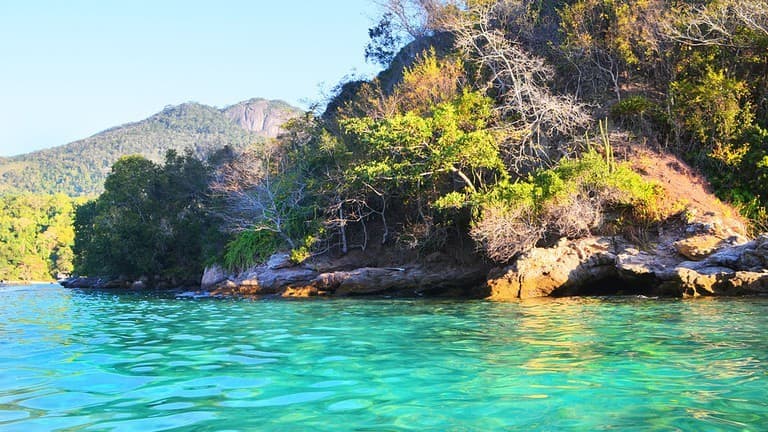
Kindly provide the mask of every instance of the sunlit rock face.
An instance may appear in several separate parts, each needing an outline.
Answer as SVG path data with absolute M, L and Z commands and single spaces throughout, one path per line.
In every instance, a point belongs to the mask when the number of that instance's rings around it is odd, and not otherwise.
M 271 101 L 263 99 L 252 99 L 228 107 L 224 109 L 224 115 L 234 123 L 247 130 L 269 138 L 274 138 L 281 132 L 283 124 L 287 121 L 298 116 L 299 112 L 298 110 L 284 103 L 277 101 Z
M 681 241 L 663 244 L 652 250 L 643 251 L 625 241 L 607 237 L 594 237 L 578 240 L 562 240 L 552 247 L 530 249 L 509 266 L 493 273 L 489 279 L 490 300 L 507 300 L 554 296 L 635 294 L 685 297 L 759 295 L 768 294 L 768 235 L 763 235 L 752 241 L 741 243 L 742 239 L 695 239 L 680 248 Z M 699 261 L 690 261 L 691 254 Z M 702 247 L 696 246 L 703 240 Z

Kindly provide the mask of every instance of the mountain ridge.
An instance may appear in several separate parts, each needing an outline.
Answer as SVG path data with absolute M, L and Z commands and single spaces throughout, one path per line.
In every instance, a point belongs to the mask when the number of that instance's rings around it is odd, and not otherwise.
M 184 151 L 189 149 L 198 157 L 202 158 L 226 145 L 238 149 L 273 138 L 279 133 L 283 123 L 300 114 L 301 110 L 283 101 L 253 98 L 221 108 L 214 107 L 194 102 L 187 102 L 177 105 L 169 105 L 159 112 L 139 121 L 126 123 L 107 129 L 85 138 L 62 145 L 10 157 L 0 157 L 0 193 L 32 192 L 37 193 L 62 193 L 72 196 L 92 195 L 100 193 L 111 166 L 119 157 L 130 154 L 139 154 L 157 162 L 161 161 L 168 150 Z

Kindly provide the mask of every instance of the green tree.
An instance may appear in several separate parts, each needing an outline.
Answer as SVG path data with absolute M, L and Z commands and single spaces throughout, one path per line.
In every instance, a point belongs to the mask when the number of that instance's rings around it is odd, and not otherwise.
M 210 172 L 208 166 L 193 156 L 191 152 L 181 155 L 173 151 L 168 151 L 164 165 L 158 165 L 140 156 L 125 156 L 114 164 L 105 184 L 105 191 L 98 199 L 78 207 L 75 219 L 75 261 L 77 271 L 82 274 L 122 276 L 134 278 L 145 276 L 175 277 L 190 280 L 197 278 L 209 249 L 205 245 L 212 244 L 210 232 L 216 228 L 206 212 L 207 188 Z
M 74 236 L 72 226 L 74 203 L 72 199 L 63 195 L 46 195 L 23 194 L 0 196 L 0 271 L 0 279 L 13 280 L 48 280 L 61 274 L 69 274 L 73 267 L 71 250 Z

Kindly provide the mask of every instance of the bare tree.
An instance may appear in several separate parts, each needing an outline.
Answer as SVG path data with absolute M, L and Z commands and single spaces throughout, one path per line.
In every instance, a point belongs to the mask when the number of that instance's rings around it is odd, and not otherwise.
M 219 214 L 230 231 L 237 232 L 248 230 L 269 231 L 279 235 L 292 249 L 297 245 L 285 228 L 292 209 L 298 206 L 304 198 L 304 185 L 298 184 L 286 185 L 283 179 L 278 179 L 273 171 L 280 166 L 279 156 L 275 146 L 251 149 L 244 152 L 229 163 L 219 168 L 211 185 L 212 191 L 224 199 L 225 207 Z
M 499 263 L 509 262 L 519 254 L 533 247 L 545 236 L 545 225 L 541 222 L 536 214 L 528 209 L 520 208 L 509 209 L 499 206 L 490 205 L 483 208 L 481 218 L 475 223 L 470 232 L 472 237 L 489 258 Z
M 543 58 L 529 53 L 520 39 L 525 31 L 521 26 L 516 33 L 504 28 L 512 21 L 519 19 L 525 8 L 523 0 L 506 0 L 472 7 L 464 13 L 456 14 L 449 26 L 457 37 L 457 46 L 487 74 L 488 87 L 492 88 L 502 102 L 499 110 L 509 126 L 508 141 L 505 149 L 508 153 L 508 159 L 513 168 L 518 170 L 542 160 L 546 161 L 570 153 L 571 149 L 564 147 L 572 142 L 571 137 L 586 127 L 590 119 L 581 104 L 571 97 L 553 94 L 548 84 L 554 78 L 554 70 Z
M 365 195 L 343 198 L 339 196 L 335 197 L 326 211 L 327 217 L 325 225 L 330 232 L 337 232 L 339 236 L 339 250 L 345 254 L 351 249 L 358 248 L 365 250 L 370 239 L 369 229 L 366 223 L 374 216 L 381 218 L 382 226 L 381 245 L 387 242 L 389 234 L 386 215 L 387 207 L 387 200 L 385 194 L 378 191 L 370 185 L 365 185 L 380 199 L 381 207 L 376 209 L 372 204 L 370 196 Z M 348 224 L 357 224 L 361 230 L 362 236 L 359 244 L 350 243 L 347 227 Z
M 725 0 L 705 5 L 693 5 L 663 22 L 663 28 L 667 37 L 681 44 L 692 46 L 722 46 L 734 48 L 742 48 L 750 46 L 750 40 L 739 37 L 739 30 L 745 28 L 762 35 L 768 38 L 768 3 L 760 0 Z
M 430 0 L 376 0 L 376 3 L 387 13 L 394 17 L 394 23 L 398 29 L 414 39 L 428 35 L 430 32 L 440 28 L 441 20 L 445 10 L 456 3 L 452 1 Z

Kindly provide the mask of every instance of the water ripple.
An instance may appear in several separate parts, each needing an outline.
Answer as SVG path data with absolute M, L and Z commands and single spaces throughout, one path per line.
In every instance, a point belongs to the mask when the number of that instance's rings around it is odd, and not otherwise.
M 638 299 L 563 299 L 517 303 L 392 301 L 346 301 L 295 302 L 186 300 L 158 295 L 81 292 L 43 286 L 0 290 L 0 430 L 139 430 L 492 430 L 763 430 L 768 421 L 768 333 L 768 299 L 736 299 L 693 301 Z

